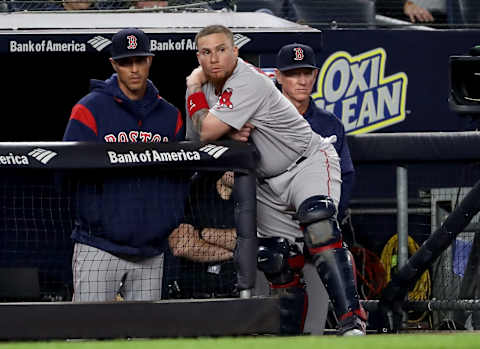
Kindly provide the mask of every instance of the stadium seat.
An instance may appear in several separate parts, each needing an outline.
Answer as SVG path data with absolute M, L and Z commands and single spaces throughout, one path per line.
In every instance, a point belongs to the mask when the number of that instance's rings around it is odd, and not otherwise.
M 480 24 L 480 3 L 476 0 L 458 0 L 456 1 L 447 1 L 449 14 L 449 21 L 453 24 Z
M 332 22 L 336 22 L 338 26 L 359 27 L 364 27 L 367 25 L 373 25 L 375 21 L 375 3 L 370 0 L 320 0 L 316 1 L 308 0 L 294 0 L 293 5 L 298 15 L 299 22 L 304 23 L 316 28 L 328 28 L 332 26 Z
M 297 16 L 290 0 L 238 0 L 236 4 L 236 8 L 237 12 L 254 12 L 262 9 L 271 11 L 275 16 L 283 18 L 289 20 L 293 21 L 297 21 Z

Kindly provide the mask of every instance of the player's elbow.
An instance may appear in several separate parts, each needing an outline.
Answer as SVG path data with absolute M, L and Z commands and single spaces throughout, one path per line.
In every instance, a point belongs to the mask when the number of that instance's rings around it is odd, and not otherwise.
M 202 131 L 200 134 L 200 140 L 203 142 L 208 142 L 217 140 L 219 137 L 214 133 L 207 130 L 202 130 Z
M 231 127 L 227 124 L 217 118 L 213 115 L 209 113 L 204 119 L 201 125 L 200 136 L 200 140 L 204 142 L 216 141 L 217 140 L 230 131 Z

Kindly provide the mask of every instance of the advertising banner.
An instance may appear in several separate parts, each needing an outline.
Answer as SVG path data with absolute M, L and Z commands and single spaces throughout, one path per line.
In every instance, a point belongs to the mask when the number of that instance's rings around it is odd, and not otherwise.
M 317 105 L 334 113 L 340 118 L 349 134 L 357 134 L 375 132 L 461 131 L 473 127 L 467 118 L 459 116 L 449 110 L 448 102 L 449 90 L 449 57 L 453 55 L 467 55 L 470 48 L 480 43 L 480 30 L 323 30 L 322 35 L 323 41 L 322 50 L 317 57 L 320 68 L 319 76 L 312 95 Z M 264 65 L 270 67 L 275 64 L 273 57 L 268 63 L 264 61 Z

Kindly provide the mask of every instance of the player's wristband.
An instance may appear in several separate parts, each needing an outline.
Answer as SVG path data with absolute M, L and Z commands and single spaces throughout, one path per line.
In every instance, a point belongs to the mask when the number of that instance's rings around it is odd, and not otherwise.
M 209 106 L 205 96 L 203 92 L 202 91 L 191 94 L 187 99 L 187 106 L 189 117 L 192 118 L 193 114 L 195 114 L 198 110 L 205 109 L 209 109 Z

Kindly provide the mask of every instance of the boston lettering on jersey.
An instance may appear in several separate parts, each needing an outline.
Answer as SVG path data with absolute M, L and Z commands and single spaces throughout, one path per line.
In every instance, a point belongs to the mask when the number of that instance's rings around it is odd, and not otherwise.
M 137 131 L 133 131 L 125 132 L 123 131 L 118 133 L 117 135 L 113 134 L 108 134 L 104 136 L 104 141 L 110 143 L 117 142 L 121 143 L 134 142 L 132 143 L 141 142 L 145 143 L 152 142 L 168 142 L 169 140 L 168 136 L 162 136 L 159 134 L 153 134 L 152 132 L 142 131 Z

